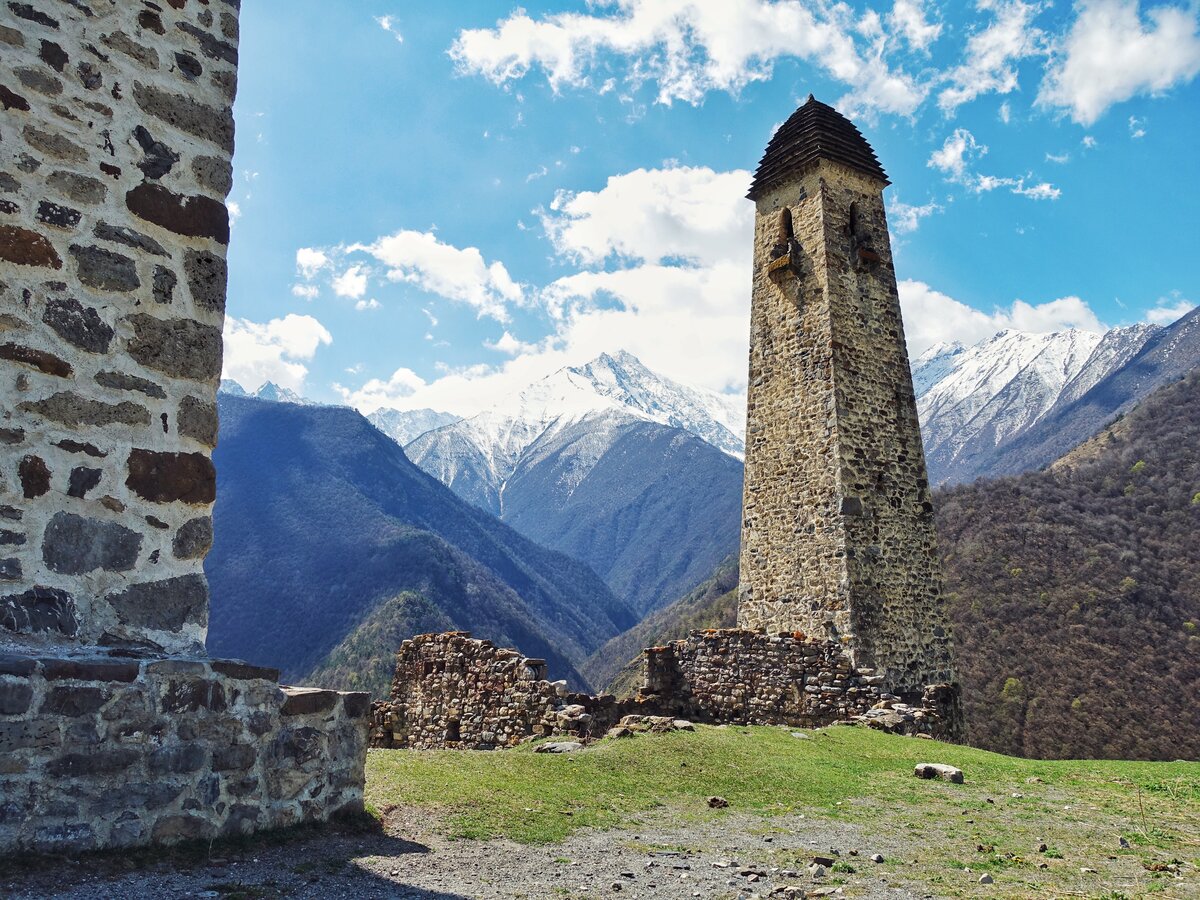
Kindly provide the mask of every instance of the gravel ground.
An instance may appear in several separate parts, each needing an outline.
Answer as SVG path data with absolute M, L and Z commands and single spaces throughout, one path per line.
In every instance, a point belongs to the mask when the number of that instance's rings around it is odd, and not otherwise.
M 437 835 L 427 817 L 398 811 L 388 816 L 385 833 L 362 833 L 336 828 L 270 846 L 264 845 L 188 863 L 169 858 L 133 863 L 119 856 L 104 855 L 81 861 L 57 860 L 0 880 L 0 896 L 23 900 L 48 897 L 100 900 L 148 897 L 271 898 L 663 898 L 842 897 L 895 900 L 933 896 L 904 888 L 894 855 L 903 852 L 891 839 L 870 837 L 850 826 L 792 816 L 772 819 L 734 814 L 707 821 L 685 822 L 669 810 L 659 810 L 627 828 L 602 831 L 583 830 L 559 845 L 533 847 L 505 841 L 453 841 Z M 815 855 L 832 858 L 855 871 L 827 871 L 817 878 L 807 869 Z M 886 858 L 883 864 L 870 862 L 877 852 Z

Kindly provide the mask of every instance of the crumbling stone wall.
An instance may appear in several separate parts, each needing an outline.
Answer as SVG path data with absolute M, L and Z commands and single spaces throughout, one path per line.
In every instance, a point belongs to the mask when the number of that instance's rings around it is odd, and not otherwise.
M 201 564 L 211 542 L 215 478 L 210 456 L 217 437 L 216 391 L 221 365 L 229 222 L 224 200 L 231 184 L 239 6 L 230 0 L 5 2 L 0 7 L 0 287 L 0 563 L 0 634 L 70 643 L 151 646 L 173 653 L 195 652 L 205 641 L 208 595 Z
M 230 661 L 161 657 L 139 659 L 91 651 L 69 656 L 44 657 L 0 654 L 0 846 L 7 851 L 61 852 L 242 835 L 258 829 L 285 826 L 361 810 L 369 695 L 278 687 L 278 671 Z
M 804 634 L 842 644 L 858 667 L 877 669 L 891 691 L 919 696 L 926 684 L 952 680 L 948 623 L 943 604 L 933 516 L 882 197 L 886 180 L 821 156 L 838 142 L 813 147 L 814 158 L 756 193 L 747 437 L 738 625 Z M 854 128 L 838 115 L 841 139 Z
M 209 594 L 201 565 L 211 543 L 215 481 L 211 452 L 217 438 L 216 392 L 221 365 L 229 222 L 224 200 L 230 188 L 238 32 L 238 0 L 0 0 L 0 475 L 0 851 L 81 850 L 237 834 L 361 809 L 369 697 L 278 686 L 277 672 L 204 656 Z
M 601 738 L 627 715 L 681 718 L 700 723 L 813 727 L 856 721 L 895 732 L 960 740 L 962 725 L 956 687 L 938 685 L 913 707 L 882 689 L 883 676 L 855 668 L 841 645 L 795 635 L 731 629 L 700 632 L 643 653 L 643 682 L 638 696 L 625 699 L 569 693 L 564 683 L 544 680 L 545 661 L 528 659 L 515 650 L 499 648 L 461 632 L 417 636 L 401 643 L 391 697 L 373 704 L 372 747 L 414 749 L 501 749 L 535 737 L 570 734 L 582 740 Z

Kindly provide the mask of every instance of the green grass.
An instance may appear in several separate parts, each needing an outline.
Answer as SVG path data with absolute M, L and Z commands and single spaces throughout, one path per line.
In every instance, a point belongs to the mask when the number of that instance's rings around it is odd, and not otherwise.
M 1076 886 L 1084 866 L 1138 880 L 1129 896 L 1164 890 L 1163 896 L 1200 896 L 1200 764 L 1105 761 L 1039 761 L 1018 759 L 964 747 L 888 735 L 862 728 L 834 728 L 810 732 L 814 740 L 795 739 L 783 728 L 698 727 L 697 731 L 602 741 L 577 754 L 535 754 L 531 745 L 501 752 L 371 751 L 367 766 L 367 800 L 382 813 L 395 806 L 421 809 L 449 836 L 466 839 L 507 838 L 530 845 L 560 842 L 580 827 L 615 828 L 658 808 L 671 822 L 705 821 L 725 815 L 761 815 L 764 834 L 783 823 L 772 818 L 792 813 L 844 822 L 868 833 L 907 837 L 921 852 L 920 866 L 904 873 L 944 896 L 954 896 L 950 885 L 986 871 L 1020 886 L 1013 895 L 998 887 L 992 896 L 1023 896 L 1020 892 Z M 916 780 L 911 773 L 918 762 L 944 762 L 964 769 L 966 785 Z M 709 810 L 706 799 L 714 794 L 728 799 L 729 810 Z M 1197 894 L 1178 893 L 1181 880 Z M 1043 841 L 1055 852 L 1036 852 Z

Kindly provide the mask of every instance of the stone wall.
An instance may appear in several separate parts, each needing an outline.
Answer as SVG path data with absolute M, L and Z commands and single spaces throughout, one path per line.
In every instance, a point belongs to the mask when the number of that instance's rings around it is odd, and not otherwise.
M 237 662 L 183 658 L 138 659 L 94 650 L 67 656 L 0 655 L 0 847 L 8 851 L 63 852 L 232 836 L 362 810 L 363 769 L 368 731 L 369 695 L 281 687 L 276 683 L 278 672 Z
M 211 453 L 217 439 L 216 393 L 221 366 L 229 221 L 224 201 L 231 186 L 238 31 L 238 0 L 0 0 L 0 496 L 0 850 L 75 850 L 207 838 L 325 818 L 361 807 L 369 712 L 368 695 L 279 687 L 276 672 L 204 656 L 209 593 L 201 565 L 212 541 L 211 511 L 216 485 Z
M 221 365 L 229 222 L 224 200 L 230 186 L 238 32 L 237 0 L 173 0 L 157 3 L 117 0 L 43 1 L 0 4 L 0 324 L 0 635 L 66 643 L 153 646 L 170 653 L 195 652 L 204 644 L 208 593 L 201 564 L 211 542 L 215 478 L 210 456 L 217 434 L 215 396 Z
M 879 670 L 891 691 L 919 696 L 926 684 L 951 680 L 951 659 L 931 504 L 882 198 L 883 182 L 835 162 L 821 159 L 757 197 L 748 402 L 748 420 L 738 625 L 775 631 L 797 631 L 844 645 L 857 666 Z M 785 210 L 795 238 L 779 257 Z
M 644 651 L 642 687 L 637 697 L 625 699 L 569 693 L 563 682 L 544 681 L 545 663 L 459 632 L 424 635 L 402 642 L 390 698 L 373 704 L 372 747 L 415 749 L 501 749 L 538 736 L 569 735 L 585 740 L 600 738 L 627 716 L 681 718 L 698 723 L 819 727 L 841 722 L 860 722 L 895 732 L 961 740 L 962 726 L 957 687 L 936 685 L 913 707 L 882 690 L 883 676 L 855 668 L 840 644 L 808 640 L 801 635 L 730 629 L 693 633 L 685 639 Z

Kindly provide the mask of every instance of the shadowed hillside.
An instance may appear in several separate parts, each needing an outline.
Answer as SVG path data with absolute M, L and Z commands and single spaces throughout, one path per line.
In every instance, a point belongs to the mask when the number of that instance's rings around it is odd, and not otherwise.
M 221 396 L 221 443 L 215 455 L 219 483 L 214 546 L 206 565 L 213 593 L 208 649 L 216 655 L 245 657 L 281 668 L 289 679 L 304 677 L 383 602 L 408 590 L 420 594 L 456 627 L 548 659 L 553 674 L 583 684 L 573 666 L 605 640 L 634 623 L 632 614 L 585 565 L 541 547 L 464 501 L 412 464 L 397 445 L 350 408 L 313 407 Z M 384 629 L 371 630 L 389 645 L 371 648 L 372 657 L 394 653 L 396 634 Z

